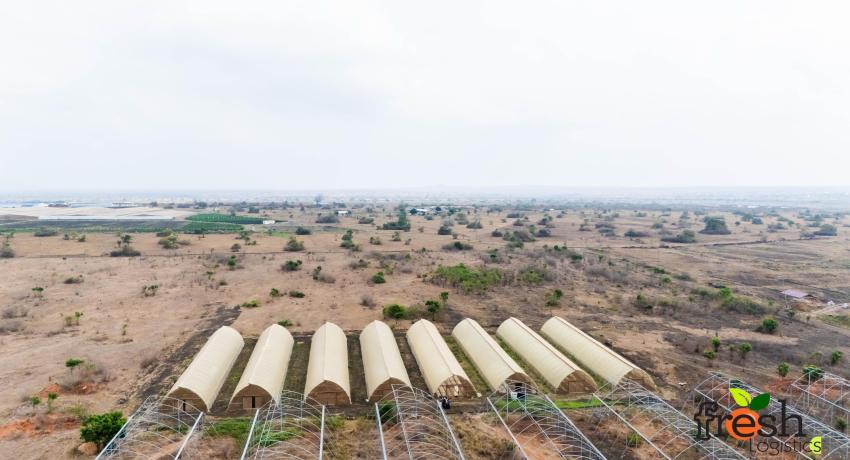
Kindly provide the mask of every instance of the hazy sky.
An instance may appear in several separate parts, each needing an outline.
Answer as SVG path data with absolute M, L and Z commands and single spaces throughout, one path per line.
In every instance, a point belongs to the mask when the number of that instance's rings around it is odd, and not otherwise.
M 5 2 L 0 17 L 0 189 L 361 188 L 450 185 L 459 186 L 540 185 L 570 186 L 807 185 L 850 185 L 850 1 L 753 1 L 487 2 L 258 1 L 109 1 Z

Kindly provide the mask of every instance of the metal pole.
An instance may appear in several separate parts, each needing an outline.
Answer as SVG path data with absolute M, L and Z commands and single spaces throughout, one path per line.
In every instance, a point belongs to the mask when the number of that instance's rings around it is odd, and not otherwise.
M 246 440 L 240 460 L 244 460 L 248 452 L 250 444 L 254 431 L 256 422 L 258 418 L 259 412 L 259 408 L 255 412 L 248 435 L 247 440 Z
M 376 423 L 380 441 L 382 459 L 387 460 L 387 455 L 385 442 L 382 427 L 381 420 L 381 416 L 378 404 L 375 402 Z
M 434 401 L 443 418 L 447 428 L 448 432 L 452 439 L 453 444 L 457 450 L 459 460 L 465 460 L 464 456 L 458 441 L 452 429 L 447 417 L 440 404 L 439 401 Z
M 489 397 L 486 400 L 508 433 L 519 450 L 521 454 L 523 459 L 527 460 L 529 458 L 522 446 L 512 432 L 502 417 L 497 409 L 493 404 Z
M 322 460 L 323 456 L 324 438 L 325 414 L 325 405 L 322 405 L 321 421 L 320 434 L 320 438 L 319 451 L 318 460 Z
M 203 418 L 205 413 L 201 411 L 198 417 L 192 427 L 187 433 L 182 444 L 181 444 L 180 448 L 174 457 L 174 460 L 178 460 L 182 454 L 189 441 L 193 434 L 195 430 Z

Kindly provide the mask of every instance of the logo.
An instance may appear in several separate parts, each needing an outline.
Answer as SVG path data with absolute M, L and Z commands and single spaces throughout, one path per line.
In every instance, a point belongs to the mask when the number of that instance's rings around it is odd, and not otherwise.
M 733 398 L 739 407 L 731 412 L 730 416 L 725 425 L 726 431 L 729 435 L 738 440 L 745 441 L 754 438 L 763 427 L 758 411 L 768 406 L 770 402 L 770 393 L 762 393 L 753 398 L 749 393 L 744 390 L 737 388 L 731 388 L 730 392 Z
M 738 441 L 749 442 L 750 449 L 755 452 L 779 455 L 790 452 L 800 452 L 817 455 L 822 452 L 822 436 L 815 436 L 805 443 L 804 439 L 807 435 L 803 430 L 804 426 L 802 416 L 793 412 L 789 413 L 784 399 L 778 399 L 771 407 L 771 394 L 763 393 L 754 396 L 739 388 L 730 388 L 730 394 L 737 407 L 728 412 L 715 401 L 705 401 L 700 404 L 694 418 L 697 423 L 696 440 L 707 440 L 713 437 L 730 437 Z M 772 407 L 768 414 L 760 414 L 761 410 Z M 784 439 L 780 441 L 773 437 Z

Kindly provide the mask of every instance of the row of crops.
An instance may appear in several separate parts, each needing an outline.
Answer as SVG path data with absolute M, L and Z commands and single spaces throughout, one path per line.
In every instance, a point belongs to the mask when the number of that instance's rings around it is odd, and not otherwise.
M 208 213 L 204 214 L 198 214 L 187 217 L 187 220 L 194 222 L 219 223 L 242 224 L 262 224 L 263 219 L 256 217 L 252 217 L 228 214 Z

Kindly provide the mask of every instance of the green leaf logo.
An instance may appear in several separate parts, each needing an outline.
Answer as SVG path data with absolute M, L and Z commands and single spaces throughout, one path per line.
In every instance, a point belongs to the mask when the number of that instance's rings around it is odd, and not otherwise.
M 763 393 L 753 398 L 749 405 L 749 408 L 755 411 L 758 411 L 768 406 L 770 399 L 770 393 Z
M 752 399 L 750 394 L 744 390 L 737 388 L 730 388 L 730 392 L 733 398 L 738 405 L 742 407 L 748 407 Z
M 742 407 L 747 407 L 755 411 L 758 411 L 768 406 L 770 399 L 770 393 L 763 393 L 758 395 L 754 398 L 745 390 L 737 388 L 730 388 L 730 393 L 737 404 Z

